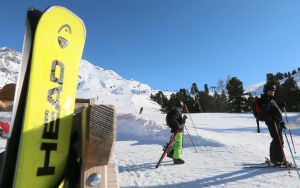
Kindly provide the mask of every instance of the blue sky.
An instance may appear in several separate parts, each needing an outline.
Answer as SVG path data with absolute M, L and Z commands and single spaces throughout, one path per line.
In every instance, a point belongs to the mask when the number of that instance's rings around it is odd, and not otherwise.
M 4 46 L 21 51 L 23 39 L 26 11 L 28 7 L 35 7 L 42 10 L 51 5 L 62 5 L 76 13 L 85 23 L 87 31 L 87 37 L 83 57 L 92 63 L 104 68 L 113 70 L 125 78 L 132 78 L 148 84 L 152 87 L 158 89 L 177 90 L 181 88 L 189 88 L 194 81 L 201 90 L 206 82 L 210 86 L 216 85 L 217 81 L 228 76 L 237 76 L 246 86 L 265 80 L 266 73 L 287 72 L 300 67 L 300 1 L 264 0 L 179 0 L 112 0 L 58 1 L 38 0 L 22 1 L 11 0 L 1 2 L 0 13 L 1 22 L 0 35 L 0 46 Z

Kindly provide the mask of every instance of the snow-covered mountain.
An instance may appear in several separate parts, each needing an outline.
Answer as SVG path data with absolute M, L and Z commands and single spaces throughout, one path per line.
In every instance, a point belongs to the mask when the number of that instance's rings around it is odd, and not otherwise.
M 77 96 L 80 97 L 93 97 L 100 94 L 108 94 L 129 95 L 139 93 L 147 93 L 151 92 L 151 86 L 147 85 L 134 80 L 128 80 L 123 78 L 112 70 L 104 70 L 103 68 L 96 66 L 85 60 L 82 60 L 80 66 L 78 80 Z M 0 88 L 9 83 L 16 83 L 22 57 L 21 53 L 11 49 L 4 47 L 0 49 Z
M 82 97 L 88 93 L 93 97 L 95 93 L 100 94 L 109 94 L 128 95 L 140 93 L 148 93 L 151 91 L 151 87 L 147 85 L 134 80 L 127 80 L 123 78 L 112 70 L 105 70 L 102 68 L 94 65 L 83 59 L 81 62 L 79 71 L 77 95 Z
M 266 82 L 265 81 L 263 82 L 257 83 L 249 86 L 244 89 L 248 92 L 250 92 L 255 96 L 257 96 L 263 93 L 263 87 Z M 297 74 L 292 75 L 292 76 L 297 83 L 300 88 L 300 72 L 295 73 Z M 288 78 L 283 78 L 285 79 L 279 80 L 280 84 L 283 84 L 287 79 Z
M 21 53 L 15 51 L 8 48 L 2 47 L 4 48 L 0 48 L 0 88 L 1 88 L 5 85 L 11 83 L 16 83 L 20 66 L 20 63 L 22 58 Z

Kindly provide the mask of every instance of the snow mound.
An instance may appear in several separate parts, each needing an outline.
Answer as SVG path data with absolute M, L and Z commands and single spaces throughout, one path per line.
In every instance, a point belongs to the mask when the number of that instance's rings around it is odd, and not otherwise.
M 117 131 L 118 129 L 118 133 L 117 140 L 120 141 L 127 141 L 129 140 L 134 141 L 138 141 L 138 144 L 160 144 L 168 142 L 171 135 L 170 130 L 165 124 L 159 123 L 157 121 L 149 120 L 139 117 L 134 116 L 136 115 L 130 114 L 119 114 L 117 118 L 118 126 Z M 201 146 L 220 147 L 224 145 L 214 140 L 204 138 L 200 136 L 198 137 L 191 134 L 191 138 L 196 146 Z M 189 140 L 188 135 L 185 134 L 184 145 L 186 147 L 191 147 L 192 145 Z

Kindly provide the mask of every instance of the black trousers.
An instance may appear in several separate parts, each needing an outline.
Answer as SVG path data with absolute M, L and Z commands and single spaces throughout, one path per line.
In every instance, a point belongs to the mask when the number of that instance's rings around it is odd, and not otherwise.
M 274 122 L 266 122 L 266 124 L 269 130 L 270 134 L 270 135 L 272 138 L 272 140 L 270 144 L 270 160 L 273 162 L 282 162 L 284 161 L 283 150 L 282 152 L 283 145 L 284 143 L 282 134 L 282 130 L 281 126 L 280 126 Z M 282 144 L 282 147 L 279 145 Z M 277 131 L 276 129 L 277 126 Z M 277 132 L 278 130 L 278 134 Z M 279 134 L 279 138 L 278 136 Z

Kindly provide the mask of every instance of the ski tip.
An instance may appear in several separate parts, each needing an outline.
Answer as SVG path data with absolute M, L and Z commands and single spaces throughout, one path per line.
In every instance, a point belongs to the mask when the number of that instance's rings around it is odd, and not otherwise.
M 44 12 L 46 12 L 50 11 L 54 9 L 63 9 L 68 12 L 70 13 L 79 20 L 80 23 L 82 24 L 84 32 L 84 37 L 86 40 L 86 28 L 84 23 L 83 20 L 72 11 L 65 7 L 57 5 L 53 5 L 55 6 L 51 6 L 47 8 Z

